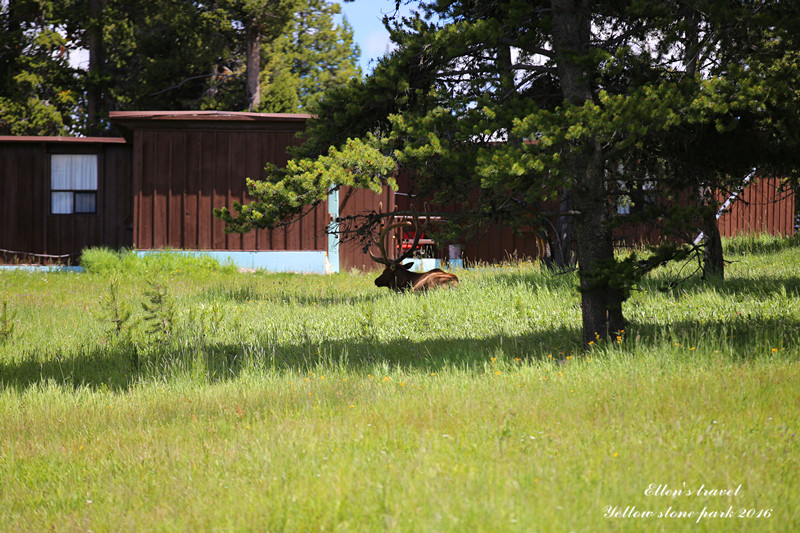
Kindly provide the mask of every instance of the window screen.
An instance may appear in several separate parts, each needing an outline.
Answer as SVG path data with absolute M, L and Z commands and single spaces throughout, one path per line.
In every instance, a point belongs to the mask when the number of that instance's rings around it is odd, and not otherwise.
M 97 210 L 97 185 L 98 181 L 97 168 L 98 159 L 97 155 L 73 154 L 56 154 L 51 156 L 51 214 L 94 214 Z

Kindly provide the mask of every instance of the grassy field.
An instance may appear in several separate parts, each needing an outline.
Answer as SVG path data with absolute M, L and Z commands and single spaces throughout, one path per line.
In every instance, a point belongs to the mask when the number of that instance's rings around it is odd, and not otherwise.
M 800 242 L 764 238 L 726 242 L 730 263 L 725 282 L 690 281 L 666 291 L 661 288 L 684 275 L 676 269 L 660 271 L 635 291 L 625 310 L 630 324 L 624 339 L 580 351 L 580 314 L 574 274 L 554 276 L 531 264 L 458 272 L 462 282 L 458 289 L 399 295 L 373 287 L 372 275 L 352 273 L 329 276 L 242 274 L 211 262 L 169 257 L 139 259 L 96 250 L 86 256 L 87 274 L 0 272 L 0 373 L 0 529 L 4 531 L 678 531 L 799 531 L 800 523 Z

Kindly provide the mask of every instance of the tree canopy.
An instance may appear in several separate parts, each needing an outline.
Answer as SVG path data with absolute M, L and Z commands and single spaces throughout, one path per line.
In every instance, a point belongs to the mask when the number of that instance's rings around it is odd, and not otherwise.
M 16 1 L 0 4 L 0 132 L 17 135 L 33 133 L 56 135 L 81 127 L 77 115 L 80 97 L 79 87 L 69 64 L 68 39 L 55 29 L 60 21 L 48 19 L 47 14 L 52 12 L 52 5 L 39 5 L 34 1 Z
M 333 19 L 340 11 L 339 5 L 328 0 L 216 0 L 205 2 L 190 0 L 7 0 L 0 4 L 0 132 L 9 134 L 108 134 L 107 113 L 112 110 L 170 110 L 213 109 L 239 111 L 292 112 L 305 111 L 318 100 L 321 91 L 361 75 L 357 62 L 359 53 L 348 23 L 336 24 Z M 75 65 L 75 57 L 88 56 L 88 64 Z
M 269 167 L 266 181 L 248 181 L 254 202 L 216 211 L 232 232 L 285 224 L 337 187 L 352 186 L 378 190 L 402 170 L 412 173 L 415 192 L 438 204 L 454 204 L 471 217 L 455 221 L 462 227 L 486 220 L 552 227 L 555 263 L 565 265 L 576 253 L 582 294 L 583 336 L 586 345 L 625 329 L 622 305 L 633 283 L 653 267 L 688 251 L 671 243 L 642 258 L 616 259 L 611 234 L 618 221 L 616 207 L 620 190 L 626 194 L 655 180 L 662 198 L 682 189 L 715 190 L 732 186 L 755 167 L 788 173 L 797 167 L 798 115 L 798 4 L 779 0 L 745 0 L 733 3 L 710 0 L 537 0 L 443 0 L 423 2 L 411 17 L 385 19 L 397 49 L 380 61 L 371 76 L 328 91 L 318 106 L 318 117 L 308 124 L 308 140 L 285 169 Z M 674 201 L 642 209 L 643 218 L 678 233 L 688 216 Z M 541 216 L 554 201 L 562 214 L 553 221 Z M 716 207 L 711 199 L 691 216 Z

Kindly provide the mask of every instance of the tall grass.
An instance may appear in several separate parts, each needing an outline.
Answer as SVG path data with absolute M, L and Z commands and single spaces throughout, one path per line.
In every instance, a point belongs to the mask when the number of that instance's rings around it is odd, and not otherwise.
M 764 238 L 726 242 L 732 262 L 725 281 L 690 281 L 667 291 L 661 290 L 680 275 L 675 268 L 665 269 L 639 286 L 626 306 L 627 337 L 581 352 L 579 299 L 573 274 L 553 276 L 531 263 L 460 272 L 458 289 L 399 295 L 375 288 L 369 274 L 322 276 L 240 274 L 231 268 L 170 258 L 134 259 L 101 250 L 88 274 L 2 272 L 0 301 L 6 301 L 15 331 L 0 348 L 0 521 L 11 531 L 57 530 L 406 531 L 792 531 L 800 526 L 799 362 L 800 280 L 796 273 L 800 249 L 793 241 Z M 174 307 L 172 327 L 153 327 L 153 282 Z M 670 492 L 652 495 L 659 484 Z

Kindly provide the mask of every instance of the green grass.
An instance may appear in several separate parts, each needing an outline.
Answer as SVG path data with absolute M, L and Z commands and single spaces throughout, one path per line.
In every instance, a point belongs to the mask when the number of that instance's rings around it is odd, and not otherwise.
M 317 531 L 800 531 L 800 347 L 800 248 L 795 241 L 760 238 L 726 242 L 731 263 L 725 282 L 690 281 L 666 292 L 659 289 L 680 276 L 677 267 L 660 271 L 635 291 L 625 310 L 629 323 L 625 340 L 580 351 L 580 314 L 574 274 L 553 276 L 528 263 L 460 273 L 458 289 L 399 295 L 375 288 L 369 274 L 322 276 L 239 274 L 231 268 L 166 258 L 137 261 L 106 251 L 96 252 L 95 263 L 108 265 L 84 275 L 0 272 L 0 303 L 6 301 L 13 332 L 0 345 L 0 522 L 7 531 Z M 155 284 L 164 289 L 174 314 L 171 327 L 150 334 L 143 303 Z M 734 517 L 604 517 L 616 507 L 618 512 L 727 512 L 732 506 Z M 118 334 L 111 318 L 114 307 L 132 312 Z M 675 496 L 646 494 L 651 484 L 682 492 Z M 738 495 L 696 494 L 696 490 L 738 489 Z

